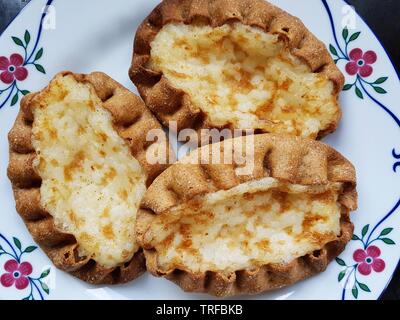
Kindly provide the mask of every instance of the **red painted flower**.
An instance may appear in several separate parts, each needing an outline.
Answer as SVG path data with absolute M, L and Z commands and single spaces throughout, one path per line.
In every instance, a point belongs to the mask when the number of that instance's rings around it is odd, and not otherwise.
M 0 79 L 4 84 L 11 84 L 16 78 L 18 81 L 22 81 L 26 79 L 28 75 L 28 72 L 26 68 L 22 66 L 24 62 L 22 55 L 17 54 L 12 54 L 9 59 L 4 56 L 0 57 L 0 72 L 1 70 Z
M 10 287 L 15 284 L 15 287 L 19 290 L 23 290 L 28 286 L 29 282 L 27 276 L 32 273 L 32 265 L 28 262 L 24 262 L 20 264 L 15 260 L 10 260 L 5 263 L 4 268 L 7 273 L 3 274 L 0 279 L 1 284 L 5 287 Z
M 351 61 L 346 65 L 346 70 L 349 75 L 354 75 L 358 73 L 361 77 L 369 77 L 373 73 L 373 69 L 371 65 L 377 61 L 377 54 L 373 51 L 368 51 L 364 53 L 360 48 L 356 48 L 351 51 L 349 55 Z
M 363 275 L 369 275 L 372 268 L 376 272 L 382 272 L 385 268 L 385 263 L 383 259 L 377 258 L 380 256 L 381 252 L 379 248 L 375 246 L 370 246 L 365 250 L 359 249 L 354 252 L 353 257 L 354 260 L 359 263 L 358 266 L 358 271 Z

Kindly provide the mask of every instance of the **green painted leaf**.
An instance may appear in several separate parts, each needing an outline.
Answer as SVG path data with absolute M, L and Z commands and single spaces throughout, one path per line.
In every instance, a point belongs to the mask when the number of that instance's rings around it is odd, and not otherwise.
M 367 233 L 369 229 L 369 226 L 371 225 L 368 224 L 364 226 L 362 230 L 362 237 L 364 237 Z
M 3 246 L 0 246 L 0 251 L 4 251 L 5 250 L 1 247 Z
M 354 298 L 358 299 L 358 290 L 356 286 L 354 286 L 352 290 L 352 295 L 353 293 Z
M 338 56 L 338 54 L 336 49 L 331 43 L 329 47 L 331 53 L 336 56 Z
M 14 244 L 15 244 L 18 249 L 21 249 L 21 244 L 20 240 L 15 237 L 13 237 Z
M 373 83 L 376 84 L 381 84 L 385 82 L 388 78 L 389 77 L 382 77 L 378 79 Z
M 373 86 L 374 90 L 378 93 L 381 94 L 385 94 L 388 92 L 382 88 L 377 86 Z
M 18 92 L 13 96 L 13 97 L 11 101 L 11 106 L 13 106 L 17 103 L 19 99 Z
M 381 240 L 386 244 L 390 245 L 394 245 L 395 243 L 394 241 L 389 238 L 383 238 L 379 239 Z
M 368 292 L 372 292 L 371 291 L 367 285 L 362 283 L 358 282 L 359 287 L 364 291 Z
M 352 239 L 353 240 L 360 240 L 360 239 L 357 235 L 353 234 Z
M 17 37 L 12 37 L 12 39 L 16 45 L 17 44 L 19 46 L 25 47 L 22 41 L 22 40 Z
M 347 40 L 349 33 L 348 29 L 346 26 L 343 30 L 342 35 L 344 40 L 347 41 Z
M 24 250 L 25 253 L 29 253 L 32 252 L 38 248 L 35 246 L 30 246 L 28 247 Z
M 340 272 L 338 276 L 338 282 L 339 282 L 343 279 L 346 274 L 346 271 L 344 270 Z
M 25 33 L 24 38 L 26 45 L 27 47 L 29 43 L 31 39 L 31 38 L 30 34 L 28 30 L 26 30 Z
M 36 54 L 34 62 L 35 61 L 36 61 L 40 59 L 42 57 L 43 53 L 43 48 L 41 48 Z
M 47 277 L 50 272 L 50 269 L 46 269 L 48 270 L 43 271 L 40 277 L 40 279 Z
M 43 66 L 39 64 L 34 64 L 36 69 L 40 72 L 44 74 L 46 74 L 46 72 Z
M 26 297 L 21 300 L 30 300 L 29 297 Z
M 21 90 L 20 92 L 24 95 L 26 95 L 30 93 L 30 91 L 26 90 Z
M 346 84 L 345 86 L 344 84 L 343 90 L 345 91 L 349 90 L 354 86 L 351 84 Z
M 364 99 L 363 94 L 360 89 L 356 86 L 355 89 L 356 94 L 360 99 Z
M 45 291 L 48 295 L 50 291 L 48 285 L 43 282 L 41 282 L 41 286 L 44 291 Z
M 386 228 L 380 233 L 380 237 L 381 236 L 387 235 L 392 232 L 393 228 Z
M 335 259 L 338 264 L 342 266 L 346 266 L 346 263 L 341 259 L 337 257 L 336 259 Z
M 361 32 L 357 32 L 355 33 L 350 37 L 349 42 L 354 41 L 360 36 Z

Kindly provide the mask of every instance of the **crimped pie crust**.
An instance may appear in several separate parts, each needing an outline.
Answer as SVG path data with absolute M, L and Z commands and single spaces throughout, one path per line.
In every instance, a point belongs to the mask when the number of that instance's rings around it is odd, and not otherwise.
M 353 233 L 353 227 L 348 214 L 357 208 L 356 175 L 353 165 L 334 149 L 320 142 L 294 137 L 279 135 L 263 134 L 254 136 L 255 142 L 254 154 L 255 166 L 251 175 L 239 176 L 235 173 L 236 164 L 193 164 L 192 159 L 198 159 L 200 153 L 208 153 L 207 146 L 195 151 L 163 172 L 151 185 L 144 196 L 137 220 L 137 230 L 138 242 L 144 249 L 147 267 L 153 275 L 166 277 L 187 291 L 208 293 L 217 296 L 229 296 L 243 294 L 255 294 L 289 285 L 325 270 L 330 261 L 340 254 L 350 240 Z M 298 258 L 287 264 L 268 264 L 254 270 L 238 270 L 229 274 L 211 271 L 194 273 L 185 268 L 162 270 L 158 263 L 158 253 L 149 243 L 151 237 L 148 233 L 150 225 L 156 216 L 197 196 L 232 188 L 242 183 L 261 179 L 265 177 L 271 177 L 283 182 L 308 186 L 326 186 L 330 183 L 342 183 L 343 187 L 337 202 L 341 205 L 340 235 L 337 239 L 326 244 L 321 250 Z
M 305 62 L 310 68 L 312 72 L 324 75 L 334 83 L 336 98 L 344 85 L 344 77 L 336 66 L 324 44 L 315 37 L 304 25 L 299 19 L 265 1 L 255 0 L 163 0 L 150 14 L 141 25 L 137 31 L 134 45 L 134 52 L 129 73 L 131 79 L 137 87 L 146 104 L 164 125 L 168 125 L 168 121 L 177 121 L 178 129 L 191 128 L 198 130 L 204 128 L 221 128 L 221 126 L 213 124 L 205 112 L 193 105 L 187 93 L 180 89 L 174 88 L 170 82 L 163 73 L 151 69 L 148 65 L 151 58 L 151 44 L 161 29 L 169 23 L 179 23 L 190 24 L 200 22 L 216 27 L 235 22 L 239 22 L 249 26 L 260 28 L 271 34 L 278 35 L 285 43 L 292 55 Z M 337 117 L 329 126 L 318 134 L 318 139 L 336 130 L 341 115 L 340 109 Z M 235 129 L 230 122 L 223 127 Z
M 41 103 L 41 95 L 46 93 L 50 89 L 48 87 L 39 92 L 26 95 L 21 103 L 21 108 L 14 125 L 9 133 L 10 159 L 8 170 L 8 176 L 12 183 L 17 210 L 27 226 L 34 239 L 41 247 L 57 267 L 83 280 L 93 284 L 111 284 L 124 283 L 134 279 L 145 271 L 145 263 L 142 250 L 138 251 L 129 262 L 114 268 L 105 268 L 88 257 L 80 257 L 77 252 L 78 244 L 74 236 L 60 231 L 56 228 L 52 216 L 42 208 L 40 191 L 41 179 L 34 167 L 34 162 L 36 155 L 32 142 L 33 109 Z M 124 139 L 130 149 L 132 156 L 136 158 L 144 170 L 147 178 L 146 185 L 150 185 L 154 178 L 168 166 L 149 164 L 146 160 L 146 150 L 152 143 L 147 142 L 145 133 L 152 129 L 161 129 L 161 126 L 139 98 L 128 90 L 105 74 L 98 72 L 86 75 L 63 72 L 56 76 L 73 76 L 77 82 L 91 84 L 95 92 L 103 103 L 103 107 L 109 111 L 112 117 L 114 130 Z M 160 148 L 169 148 L 168 146 L 160 143 Z

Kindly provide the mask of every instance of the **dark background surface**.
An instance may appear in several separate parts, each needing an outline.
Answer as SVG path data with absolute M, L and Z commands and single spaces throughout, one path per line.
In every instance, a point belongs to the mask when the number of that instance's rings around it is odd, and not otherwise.
M 348 3 L 354 6 L 359 15 L 362 16 L 367 23 L 379 38 L 391 57 L 398 71 L 400 67 L 400 0 L 347 0 Z M 9 23 L 17 14 L 30 0 L 0 0 L 0 34 Z M 381 298 L 383 299 L 400 300 L 400 268 L 398 268 L 389 286 Z M 308 1 L 306 0 L 294 0 L 297 1 Z

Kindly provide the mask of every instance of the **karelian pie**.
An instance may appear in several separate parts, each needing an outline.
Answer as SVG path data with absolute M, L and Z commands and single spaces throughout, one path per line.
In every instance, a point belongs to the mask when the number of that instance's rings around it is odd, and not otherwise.
M 129 74 L 147 105 L 164 125 L 176 120 L 178 130 L 185 128 L 201 129 L 208 128 L 250 129 L 256 132 L 287 133 L 308 138 L 320 138 L 334 131 L 341 117 L 338 95 L 344 83 L 344 78 L 332 59 L 324 44 L 309 31 L 299 19 L 262 0 L 164 0 L 151 13 L 140 26 L 136 34 L 133 58 Z
M 204 292 L 218 296 L 227 296 L 243 294 L 254 294 L 286 286 L 325 270 L 329 262 L 342 252 L 353 234 L 353 225 L 349 218 L 349 212 L 357 207 L 356 176 L 354 166 L 340 154 L 325 144 L 312 140 L 297 137 L 269 134 L 254 135 L 254 167 L 249 175 L 237 175 L 237 169 L 242 166 L 235 161 L 231 164 L 216 164 L 200 165 L 195 162 L 210 152 L 209 145 L 198 149 L 170 167 L 157 177 L 144 196 L 137 220 L 138 243 L 144 248 L 147 268 L 153 275 L 167 277 L 188 292 Z M 243 136 L 211 146 L 224 152 L 241 153 Z
M 94 73 L 87 75 L 64 72 L 57 75 L 44 90 L 24 97 L 16 122 L 9 134 L 10 154 L 8 174 L 13 186 L 17 210 L 23 219 L 34 239 L 42 248 L 57 267 L 85 281 L 95 284 L 115 284 L 130 281 L 145 271 L 144 256 L 135 239 L 135 224 L 138 207 L 147 187 L 159 173 L 165 169 L 166 165 L 153 165 L 146 161 L 146 150 L 151 146 L 161 152 L 169 152 L 168 141 L 146 142 L 146 132 L 162 127 L 139 98 L 103 73 Z

